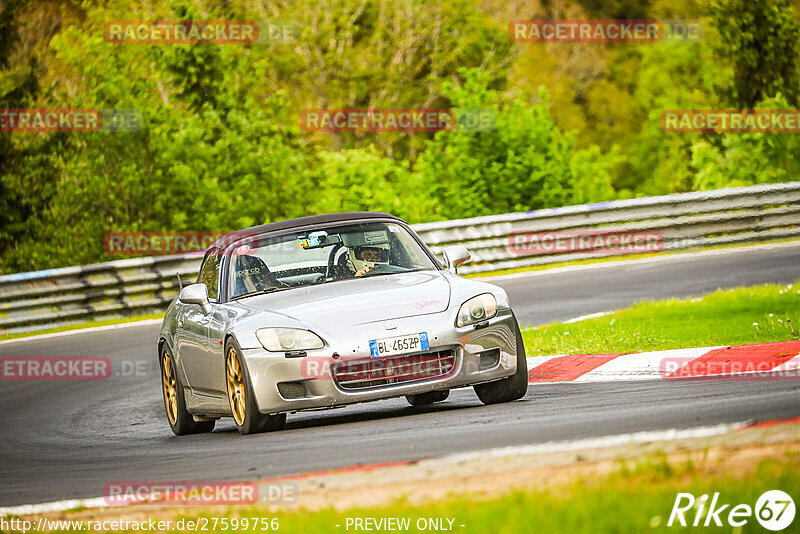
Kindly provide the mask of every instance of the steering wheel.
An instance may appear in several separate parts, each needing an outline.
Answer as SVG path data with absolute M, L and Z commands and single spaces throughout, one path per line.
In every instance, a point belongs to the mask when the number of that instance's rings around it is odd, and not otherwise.
M 340 264 L 342 257 L 346 258 L 346 255 L 340 255 L 341 251 L 346 253 L 347 249 L 340 243 L 335 245 L 329 256 L 325 275 L 325 279 L 332 279 L 336 273 L 336 270 L 344 268 L 346 267 Z M 340 256 L 338 260 L 336 256 Z
M 388 264 L 382 263 L 373 263 L 374 266 L 365 273 L 359 277 L 367 276 L 371 273 L 384 272 L 388 272 L 392 270 Z

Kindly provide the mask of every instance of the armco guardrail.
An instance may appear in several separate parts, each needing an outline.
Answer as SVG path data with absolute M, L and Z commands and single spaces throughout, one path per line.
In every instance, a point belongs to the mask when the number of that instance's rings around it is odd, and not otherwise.
M 26 332 L 92 321 L 164 312 L 167 306 L 177 295 L 177 272 L 186 282 L 195 280 L 202 256 L 194 255 L 148 257 L 82 266 L 0 276 L 0 333 Z
M 663 237 L 663 250 L 672 250 L 788 238 L 800 235 L 800 182 L 793 182 L 650 197 L 558 208 L 415 225 L 415 230 L 438 255 L 444 245 L 458 243 L 465 245 L 472 254 L 471 263 L 458 270 L 466 274 L 598 257 L 596 253 L 577 253 L 526 255 L 512 251 L 510 240 L 514 234 L 529 232 L 575 231 L 577 235 L 591 235 L 600 231 L 644 231 L 659 232 Z
M 652 232 L 663 236 L 663 251 L 800 237 L 800 182 L 793 182 L 642 198 L 414 225 L 414 229 L 437 255 L 447 244 L 462 243 L 472 252 L 472 261 L 459 268 L 460 273 L 467 274 L 599 257 L 598 253 L 586 251 L 539 254 L 529 254 L 513 246 L 515 234 L 565 231 L 578 238 L 605 232 Z M 76 267 L 0 276 L 0 333 L 25 332 L 101 319 L 163 312 L 177 293 L 177 272 L 187 281 L 195 278 L 201 257 L 197 254 L 140 258 Z M 601 252 L 605 255 L 620 253 L 612 250 Z

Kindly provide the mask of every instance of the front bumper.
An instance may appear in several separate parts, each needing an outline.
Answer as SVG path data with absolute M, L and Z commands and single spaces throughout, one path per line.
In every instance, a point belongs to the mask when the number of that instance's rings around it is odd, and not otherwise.
M 324 349 L 309 351 L 307 356 L 299 358 L 288 358 L 282 353 L 272 353 L 262 349 L 244 349 L 243 354 L 250 377 L 256 402 L 261 413 L 269 414 L 336 407 L 357 403 L 469 386 L 511 376 L 516 370 L 516 325 L 510 309 L 503 309 L 485 325 L 476 329 L 474 325 L 462 328 L 448 327 L 451 319 L 449 314 L 437 314 L 393 320 L 397 328 L 390 333 L 371 325 L 341 333 Z M 444 376 L 370 387 L 362 389 L 343 389 L 330 374 L 330 367 L 333 363 L 370 358 L 368 340 L 412 333 L 427 331 L 430 347 L 426 353 L 450 350 L 454 351 L 455 362 L 452 370 Z M 490 352 L 497 362 L 487 368 L 487 356 Z

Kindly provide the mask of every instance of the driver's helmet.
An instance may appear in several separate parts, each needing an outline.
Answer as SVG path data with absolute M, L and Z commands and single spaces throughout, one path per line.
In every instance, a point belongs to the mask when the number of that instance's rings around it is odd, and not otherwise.
M 349 247 L 349 256 L 353 266 L 357 271 L 369 264 L 377 267 L 380 264 L 388 264 L 389 260 L 389 243 L 374 243 L 373 244 L 355 245 Z

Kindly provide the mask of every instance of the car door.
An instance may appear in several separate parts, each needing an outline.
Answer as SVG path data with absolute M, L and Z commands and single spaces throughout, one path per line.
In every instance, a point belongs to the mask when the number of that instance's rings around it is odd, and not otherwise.
M 224 394 L 225 380 L 223 347 L 219 343 L 219 333 L 223 324 L 221 307 L 218 302 L 219 292 L 220 261 L 222 256 L 220 251 L 209 251 L 204 259 L 197 282 L 206 284 L 212 309 L 207 315 L 199 305 L 185 305 L 178 317 L 178 327 L 181 331 L 180 360 L 189 385 L 195 394 L 218 397 Z M 215 332 L 210 336 L 210 328 Z

